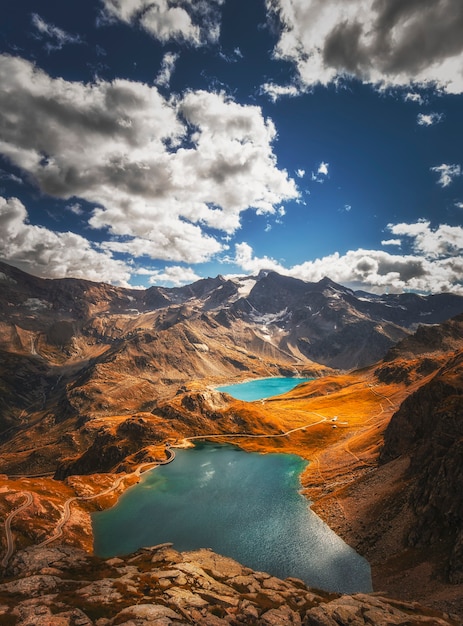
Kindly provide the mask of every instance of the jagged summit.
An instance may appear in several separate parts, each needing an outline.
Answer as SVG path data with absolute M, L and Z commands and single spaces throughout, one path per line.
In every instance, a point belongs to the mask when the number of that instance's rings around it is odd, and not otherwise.
M 198 327 L 209 316 L 210 324 L 217 324 L 217 335 L 221 327 L 241 329 L 248 327 L 248 339 L 242 343 L 247 350 L 250 342 L 260 351 L 264 349 L 284 354 L 292 361 L 310 360 L 332 367 L 349 369 L 370 364 L 382 358 L 388 349 L 421 323 L 432 324 L 441 322 L 463 311 L 463 297 L 451 294 L 443 294 L 425 297 L 414 294 L 398 294 L 366 297 L 336 283 L 326 277 L 315 284 L 267 270 L 253 276 L 230 279 L 220 276 L 199 280 L 189 285 L 175 288 L 153 287 L 145 290 L 129 289 L 77 279 L 45 279 L 37 278 L 0 262 L 0 282 L 2 289 L 0 308 L 5 331 L 0 338 L 0 346 L 9 349 L 11 342 L 22 345 L 23 340 L 13 336 L 22 328 L 36 334 L 34 341 L 59 334 L 57 324 L 68 335 L 72 334 L 71 340 L 88 343 L 88 337 L 97 335 L 99 342 L 124 341 L 148 326 L 165 330 L 183 323 Z

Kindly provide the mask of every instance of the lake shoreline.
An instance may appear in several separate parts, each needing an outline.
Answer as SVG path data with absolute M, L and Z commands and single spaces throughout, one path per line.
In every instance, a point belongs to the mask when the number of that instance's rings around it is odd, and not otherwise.
M 240 446 L 203 441 L 192 450 L 179 450 L 175 462 L 167 467 L 145 472 L 141 482 L 125 493 L 116 506 L 93 516 L 94 554 L 106 558 L 130 553 L 141 547 L 170 541 L 181 551 L 206 547 L 237 560 L 252 568 L 283 578 L 290 576 L 302 579 L 311 586 L 337 592 L 371 592 L 371 581 L 368 563 L 340 539 L 310 508 L 310 503 L 302 492 L 301 476 L 308 462 L 298 456 L 278 453 L 264 455 L 245 452 Z M 148 529 L 143 522 L 147 517 L 151 520 Z M 234 468 L 231 474 L 227 468 L 231 462 Z M 182 521 L 187 512 L 186 526 Z

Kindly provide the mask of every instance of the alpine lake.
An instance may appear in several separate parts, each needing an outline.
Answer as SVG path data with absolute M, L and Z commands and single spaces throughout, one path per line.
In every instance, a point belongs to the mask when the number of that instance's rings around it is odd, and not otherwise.
M 95 555 L 106 557 L 130 553 L 142 547 L 171 541 L 177 551 L 192 550 L 205 547 L 232 558 L 253 569 L 267 572 L 280 578 L 297 577 L 312 587 L 345 593 L 372 591 L 370 565 L 329 528 L 309 507 L 309 503 L 300 493 L 299 477 L 307 464 L 301 457 L 288 454 L 262 454 L 246 452 L 236 446 L 200 441 L 193 448 L 177 449 L 174 462 L 144 473 L 139 483 L 124 493 L 115 507 L 92 515 Z M 253 381 L 255 389 L 248 383 L 218 389 L 236 397 L 242 392 L 241 386 L 246 385 L 246 399 L 261 399 L 268 396 L 260 394 L 270 389 L 270 395 L 275 395 L 275 379 L 261 379 Z M 293 378 L 282 384 L 282 393 L 305 380 Z

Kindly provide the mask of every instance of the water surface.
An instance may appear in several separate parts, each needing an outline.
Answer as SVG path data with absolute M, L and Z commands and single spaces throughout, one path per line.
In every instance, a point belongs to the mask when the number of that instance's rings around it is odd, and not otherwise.
M 301 383 L 313 380 L 312 378 L 278 377 L 257 379 L 236 384 L 217 387 L 216 390 L 225 392 L 237 399 L 249 402 L 279 395 L 288 392 Z
M 347 593 L 372 590 L 369 564 L 346 544 L 308 508 L 307 500 L 299 493 L 299 475 L 307 463 L 296 455 L 247 453 L 234 446 L 200 443 L 195 448 L 176 451 L 176 459 L 171 464 L 157 468 L 144 474 L 140 483 L 127 491 L 114 508 L 92 515 L 96 555 L 107 557 L 129 553 L 141 547 L 172 541 L 177 550 L 189 550 L 208 547 L 221 554 L 229 556 L 254 569 L 268 572 L 279 577 L 296 576 L 314 587 Z

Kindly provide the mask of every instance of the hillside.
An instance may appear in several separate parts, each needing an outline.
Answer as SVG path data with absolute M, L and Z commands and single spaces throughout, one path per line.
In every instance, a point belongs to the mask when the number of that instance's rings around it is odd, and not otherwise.
M 422 319 L 434 323 L 463 308 L 463 297 L 448 295 L 425 297 L 407 294 L 378 297 L 353 292 L 326 279 L 314 284 L 264 271 L 257 276 L 230 280 L 220 277 L 202 280 L 186 287 L 169 289 L 154 287 L 147 290 L 129 290 L 77 279 L 47 280 L 34 277 L 0 263 L 0 275 L 3 297 L 0 303 L 0 386 L 3 401 L 0 408 L 0 449 L 4 455 L 3 472 L 54 472 L 65 463 L 69 469 L 84 452 L 89 451 L 79 471 L 110 471 L 129 456 L 150 445 L 156 445 L 169 436 L 209 433 L 211 424 L 202 418 L 198 424 L 183 414 L 177 421 L 165 418 L 164 404 L 173 401 L 175 394 L 241 378 L 280 375 L 320 376 L 330 373 L 330 367 L 351 368 L 376 362 L 401 338 L 406 337 Z M 134 414 L 143 420 L 137 431 L 122 427 L 123 416 L 130 420 Z M 231 420 L 218 425 L 227 432 Z
M 363 475 L 358 475 L 331 490 L 315 504 L 314 509 L 325 518 L 336 531 L 368 558 L 372 566 L 374 586 L 404 599 L 418 599 L 442 608 L 452 606 L 462 613 L 463 567 L 462 538 L 463 516 L 461 444 L 463 416 L 463 316 L 459 316 L 441 325 L 419 330 L 414 336 L 405 339 L 392 349 L 373 373 L 384 385 L 387 378 L 390 389 L 402 385 L 409 390 L 402 402 L 391 408 L 392 416 L 379 428 L 383 433 L 374 459 L 368 458 L 368 439 L 364 440 L 360 448 L 350 444 L 350 450 L 370 464 Z M 311 475 L 308 482 L 313 490 L 317 483 Z M 337 480 L 344 475 L 338 461 Z
M 81 280 L 42 280 L 2 264 L 0 274 L 3 297 L 0 302 L 0 473 L 0 511 L 4 518 L 30 494 L 34 503 L 15 523 L 16 549 L 24 549 L 48 540 L 90 550 L 92 541 L 89 511 L 108 506 L 137 478 L 139 468 L 166 460 L 166 444 L 185 445 L 184 438 L 214 434 L 216 440 L 233 442 L 248 450 L 293 452 L 311 461 L 302 478 L 304 493 L 314 502 L 313 508 L 372 564 L 374 587 L 406 601 L 415 600 L 447 612 L 463 615 L 461 586 L 463 572 L 460 427 L 463 345 L 463 298 L 448 294 L 426 297 L 410 294 L 378 296 L 351 291 L 327 279 L 311 284 L 269 272 L 231 280 L 219 276 L 176 289 L 129 290 Z M 314 377 L 311 381 L 282 396 L 255 403 L 243 403 L 213 389 L 221 383 L 274 375 Z M 54 535 L 70 498 L 74 503 L 59 537 Z

